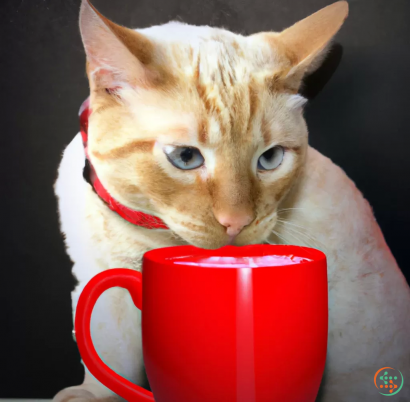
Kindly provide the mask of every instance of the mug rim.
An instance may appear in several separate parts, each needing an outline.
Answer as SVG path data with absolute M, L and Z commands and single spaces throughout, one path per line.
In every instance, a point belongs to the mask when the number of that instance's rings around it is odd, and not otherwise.
M 217 249 L 204 249 L 191 245 L 181 245 L 158 248 L 147 251 L 143 256 L 143 262 L 148 261 L 155 263 L 168 265 L 173 263 L 173 261 L 184 258 L 183 262 L 194 262 L 201 258 L 211 257 L 217 255 L 223 257 L 261 257 L 271 255 L 287 255 L 292 254 L 298 257 L 307 258 L 311 260 L 292 264 L 275 264 L 274 266 L 264 265 L 248 268 L 262 268 L 267 267 L 272 268 L 289 267 L 297 265 L 301 265 L 305 266 L 319 263 L 317 262 L 326 261 L 326 255 L 321 251 L 317 249 L 303 246 L 291 245 L 257 244 L 248 244 L 250 245 L 239 246 L 227 245 Z M 217 267 L 213 265 L 207 265 L 206 262 L 201 264 L 201 268 L 232 269 L 240 269 L 244 267 L 234 267 L 230 266 L 222 267 Z M 177 264 L 180 266 L 186 264 Z

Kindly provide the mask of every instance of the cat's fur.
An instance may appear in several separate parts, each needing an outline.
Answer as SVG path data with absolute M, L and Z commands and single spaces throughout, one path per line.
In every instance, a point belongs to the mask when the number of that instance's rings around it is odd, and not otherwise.
M 410 290 L 386 243 L 370 207 L 354 184 L 339 167 L 308 145 L 302 98 L 297 93 L 303 76 L 320 64 L 326 47 L 347 16 L 347 3 L 339 2 L 315 14 L 281 33 L 266 33 L 244 37 L 225 30 L 174 23 L 133 31 L 118 26 L 101 16 L 87 1 L 83 1 L 80 26 L 87 55 L 93 113 L 89 125 L 89 154 L 101 181 L 114 198 L 125 205 L 160 217 L 172 230 L 150 230 L 132 225 L 110 210 L 83 179 L 84 153 L 80 135 L 76 136 L 64 152 L 56 185 L 62 230 L 66 237 L 67 250 L 74 264 L 73 272 L 79 283 L 72 295 L 73 311 L 84 286 L 94 275 L 109 268 L 124 267 L 139 270 L 143 253 L 154 248 L 185 244 L 214 249 L 225 245 L 228 239 L 222 220 L 246 216 L 253 221 L 237 235 L 234 245 L 287 242 L 319 248 L 327 254 L 329 281 L 329 342 L 327 368 L 321 391 L 321 401 L 332 402 L 384 400 L 372 383 L 375 372 L 386 365 L 401 370 L 405 378 L 410 379 Z M 140 330 L 140 314 L 124 289 L 111 289 L 100 298 L 93 313 L 92 328 L 94 342 L 100 355 L 114 370 L 138 384 L 144 383 Z M 205 166 L 192 170 L 180 170 L 171 165 L 162 151 L 163 144 L 176 143 L 198 147 L 205 159 Z M 115 400 L 115 396 L 87 373 L 83 385 L 61 391 L 54 401 Z M 276 143 L 286 148 L 283 163 L 273 171 L 257 172 L 256 163 L 260 155 Z M 410 388 L 405 386 L 397 396 L 409 400 Z

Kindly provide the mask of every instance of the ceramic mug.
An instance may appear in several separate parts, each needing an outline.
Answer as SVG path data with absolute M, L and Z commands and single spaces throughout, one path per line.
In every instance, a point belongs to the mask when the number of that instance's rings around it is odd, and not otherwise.
M 186 402 L 315 402 L 325 366 L 328 329 L 328 297 L 326 256 L 321 252 L 304 246 L 265 245 L 226 246 L 216 250 L 207 250 L 191 246 L 179 246 L 156 249 L 146 252 L 143 258 L 142 273 L 128 269 L 110 269 L 95 276 L 85 287 L 79 299 L 75 320 L 76 337 L 80 353 L 85 365 L 98 380 L 127 401 Z M 144 363 L 152 393 L 119 376 L 99 358 L 93 345 L 90 332 L 91 313 L 98 297 L 110 287 L 123 287 L 129 291 L 135 304 L 142 312 L 142 342 Z

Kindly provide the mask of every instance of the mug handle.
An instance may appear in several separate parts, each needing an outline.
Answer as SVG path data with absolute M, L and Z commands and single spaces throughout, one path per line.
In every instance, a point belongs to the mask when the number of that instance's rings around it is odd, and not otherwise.
M 121 287 L 128 290 L 136 307 L 141 310 L 142 306 L 142 274 L 135 270 L 120 268 L 109 269 L 98 274 L 90 280 L 84 288 L 79 298 L 75 315 L 75 334 L 80 354 L 85 365 L 92 375 L 96 377 L 99 381 L 121 397 L 130 402 L 155 402 L 152 391 L 151 393 L 143 388 L 136 385 L 119 375 L 105 364 L 98 355 L 92 342 L 90 327 L 92 312 L 96 302 L 103 292 L 113 287 Z

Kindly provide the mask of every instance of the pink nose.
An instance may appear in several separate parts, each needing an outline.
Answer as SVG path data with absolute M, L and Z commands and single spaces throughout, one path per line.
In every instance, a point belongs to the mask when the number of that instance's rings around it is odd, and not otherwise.
M 224 226 L 227 228 L 227 234 L 231 237 L 238 235 L 243 228 L 245 226 L 249 224 L 253 221 L 254 217 L 253 215 L 247 213 L 243 214 L 230 214 L 223 213 L 215 215 L 216 219 Z

